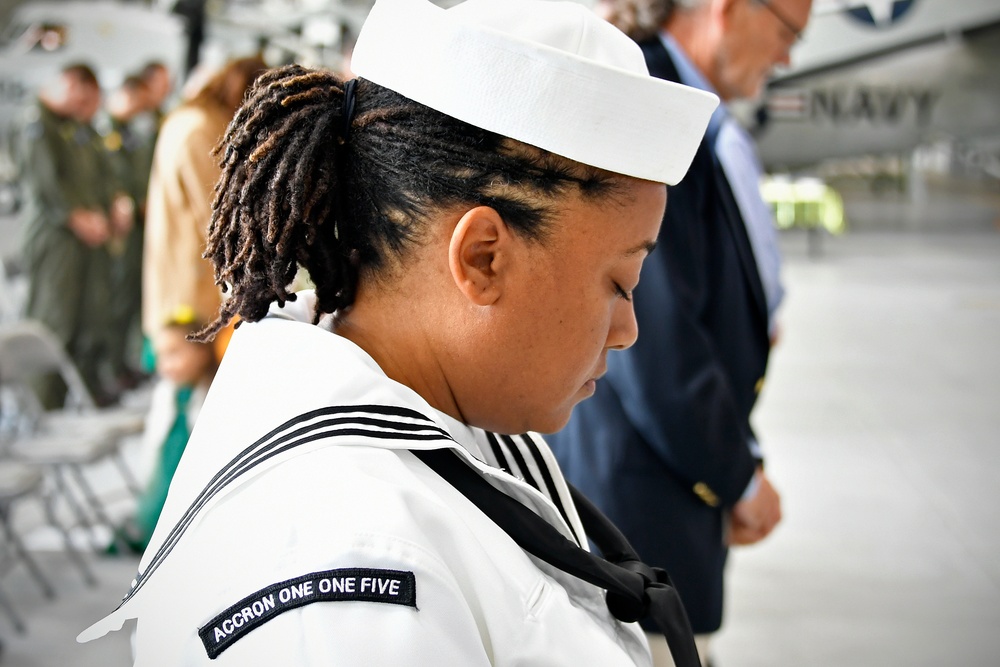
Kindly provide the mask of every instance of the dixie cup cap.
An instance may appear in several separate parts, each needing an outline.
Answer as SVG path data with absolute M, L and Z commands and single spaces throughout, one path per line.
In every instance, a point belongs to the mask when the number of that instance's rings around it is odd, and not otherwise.
M 567 0 L 468 0 L 446 9 L 425 0 L 376 0 L 359 36 L 351 61 L 353 73 L 442 113 L 487 130 L 596 168 L 656 182 L 675 184 L 685 175 L 719 100 L 714 94 L 649 76 L 641 50 L 635 42 L 581 4 Z

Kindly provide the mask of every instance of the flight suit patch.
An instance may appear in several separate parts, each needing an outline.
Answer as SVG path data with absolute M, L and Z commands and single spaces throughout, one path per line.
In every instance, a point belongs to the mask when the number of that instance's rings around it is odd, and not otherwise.
M 214 659 L 239 639 L 284 612 L 316 602 L 362 601 L 395 604 L 416 608 L 415 576 L 412 572 L 369 568 L 345 568 L 312 573 L 273 584 L 246 597 L 229 607 L 200 628 L 198 632 L 210 659 Z

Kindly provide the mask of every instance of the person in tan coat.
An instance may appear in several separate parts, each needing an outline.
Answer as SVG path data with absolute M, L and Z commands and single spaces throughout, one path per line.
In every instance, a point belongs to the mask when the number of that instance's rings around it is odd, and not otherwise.
M 230 61 L 210 78 L 195 94 L 167 116 L 157 139 L 147 199 L 147 214 L 143 255 L 142 316 L 143 333 L 151 340 L 180 307 L 190 307 L 199 321 L 212 321 L 216 315 L 223 295 L 215 283 L 212 265 L 201 256 L 205 246 L 215 185 L 220 173 L 217 159 L 212 153 L 249 87 L 267 65 L 257 56 Z

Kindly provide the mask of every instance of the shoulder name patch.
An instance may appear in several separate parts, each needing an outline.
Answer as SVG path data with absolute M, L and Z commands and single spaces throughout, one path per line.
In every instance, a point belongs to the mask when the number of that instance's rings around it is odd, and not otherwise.
M 382 569 L 346 568 L 312 573 L 273 584 L 246 597 L 231 606 L 212 619 L 198 631 L 209 658 L 214 659 L 239 639 L 284 612 L 316 602 L 362 601 L 395 604 L 416 608 L 415 576 L 412 572 Z

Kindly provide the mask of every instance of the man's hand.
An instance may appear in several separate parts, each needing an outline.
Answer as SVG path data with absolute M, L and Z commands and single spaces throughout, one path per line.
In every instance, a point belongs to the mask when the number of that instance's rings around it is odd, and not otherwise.
M 761 540 L 769 534 L 781 519 L 780 496 L 759 467 L 756 473 L 758 487 L 753 496 L 739 502 L 734 506 L 730 515 L 730 523 L 728 537 L 729 544 L 735 546 L 752 544 Z
M 110 235 L 110 227 L 107 219 L 102 212 L 86 209 L 73 209 L 70 214 L 68 224 L 69 228 L 80 241 L 90 247 L 97 247 L 105 243 Z
M 135 214 L 135 207 L 133 199 L 127 195 L 120 193 L 115 196 L 112 204 L 110 221 L 113 235 L 117 238 L 126 238 L 134 226 Z

